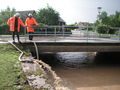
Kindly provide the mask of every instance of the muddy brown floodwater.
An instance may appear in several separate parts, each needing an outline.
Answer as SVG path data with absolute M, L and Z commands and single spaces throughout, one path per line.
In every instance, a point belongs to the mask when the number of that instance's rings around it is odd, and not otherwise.
M 60 66 L 55 68 L 52 70 L 56 70 L 55 71 L 59 77 L 61 77 L 64 82 L 67 82 L 65 83 L 69 88 L 69 86 L 78 90 L 82 90 L 79 88 L 97 87 L 101 89 L 99 90 L 102 90 L 102 87 L 105 86 L 111 86 L 118 85 L 119 87 L 119 89 L 117 90 L 120 90 L 120 67 L 106 66 L 94 66 L 82 67 L 78 69 L 74 69 L 62 66 L 61 68 Z M 110 90 L 116 90 L 114 89 L 107 89 Z
M 63 84 L 68 87 L 71 89 L 69 90 L 120 90 L 120 64 L 116 64 L 113 62 L 117 60 L 114 59 L 120 60 L 118 57 L 111 60 L 107 60 L 107 62 L 111 62 L 111 61 L 115 64 L 104 64 L 104 62 L 99 64 L 98 62 L 96 65 L 94 57 L 96 56 L 96 53 L 87 53 L 83 52 L 75 53 L 69 53 L 65 52 L 67 53 L 58 53 L 55 55 L 55 59 L 57 59 L 59 63 L 56 63 L 56 65 L 52 66 L 52 68 L 56 73 L 63 81 Z M 99 58 L 99 59 L 103 59 L 100 61 L 105 61 L 103 60 L 104 58 L 104 56 L 100 56 L 103 58 Z M 110 57 L 109 58 L 105 58 L 106 59 L 112 58 L 108 54 L 106 55 Z M 98 60 L 98 56 L 97 58 Z

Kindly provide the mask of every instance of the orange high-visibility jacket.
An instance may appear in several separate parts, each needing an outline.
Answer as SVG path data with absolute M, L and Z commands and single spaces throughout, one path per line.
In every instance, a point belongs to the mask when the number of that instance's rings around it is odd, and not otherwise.
M 14 30 L 15 21 L 15 17 L 10 17 L 12 18 L 8 19 L 7 23 L 10 27 L 10 31 L 14 31 L 15 29 Z M 18 32 L 20 32 L 20 25 L 25 26 L 21 19 L 18 17 Z
M 33 17 L 31 18 L 28 17 L 25 22 L 25 25 L 28 26 L 34 25 L 38 25 L 38 24 L 34 18 Z M 34 28 L 32 27 L 27 27 L 27 32 L 34 32 Z

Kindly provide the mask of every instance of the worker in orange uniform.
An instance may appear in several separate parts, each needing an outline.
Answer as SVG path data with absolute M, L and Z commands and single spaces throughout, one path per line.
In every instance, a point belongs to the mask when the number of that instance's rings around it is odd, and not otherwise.
M 31 26 L 35 25 L 38 26 L 38 24 L 35 19 L 35 17 L 34 19 L 31 13 L 30 14 L 29 12 L 28 17 L 25 22 L 25 24 L 27 27 L 27 31 L 29 34 L 33 34 L 34 30 L 35 29 Z M 29 40 L 33 40 L 33 36 L 31 35 L 29 35 Z
M 20 14 L 18 13 L 17 12 L 14 16 L 8 19 L 7 23 L 10 27 L 10 31 L 11 31 L 14 33 L 12 34 L 13 42 L 15 42 L 15 33 L 17 36 L 18 42 L 21 43 L 19 38 L 20 26 L 20 25 L 25 26 L 21 19 L 19 18 Z

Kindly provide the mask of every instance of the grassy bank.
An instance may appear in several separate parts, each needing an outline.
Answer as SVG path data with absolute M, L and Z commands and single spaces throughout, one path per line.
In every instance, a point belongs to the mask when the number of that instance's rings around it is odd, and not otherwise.
M 24 74 L 23 74 L 21 66 L 18 60 L 19 55 L 20 53 L 15 50 L 11 45 L 5 44 L 0 44 L 0 90 L 30 90 L 29 85 L 26 83 Z

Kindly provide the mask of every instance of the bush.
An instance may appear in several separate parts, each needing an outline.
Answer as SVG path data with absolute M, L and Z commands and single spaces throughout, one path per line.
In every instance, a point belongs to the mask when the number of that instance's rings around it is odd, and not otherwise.
M 119 30 L 113 28 L 109 28 L 111 27 L 107 25 L 100 25 L 98 26 L 97 27 L 97 32 L 101 34 L 117 34 L 115 33 Z
M 97 32 L 101 34 L 109 34 L 110 27 L 106 25 L 100 25 L 98 26 L 97 27 Z
M 88 31 L 93 31 L 94 30 L 93 27 L 88 27 Z
M 1 25 L 0 26 L 0 35 L 10 35 L 11 33 L 11 31 L 9 31 L 9 26 L 7 24 L 3 24 Z M 21 29 L 20 34 L 24 34 L 24 27 L 19 28 Z
M 0 35 L 9 35 L 10 34 L 9 27 L 9 26 L 5 24 L 1 24 L 3 25 L 0 25 Z
M 109 30 L 109 34 L 117 34 L 115 33 L 119 32 L 119 30 L 110 28 Z
M 46 26 L 48 24 L 40 23 L 39 22 L 39 26 Z
M 77 29 L 79 29 L 75 27 L 78 25 L 74 24 L 66 25 L 69 26 L 67 27 L 72 26 L 71 28 L 67 28 L 67 32 L 71 32 L 71 30 Z

